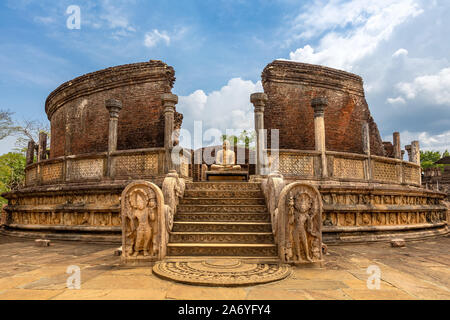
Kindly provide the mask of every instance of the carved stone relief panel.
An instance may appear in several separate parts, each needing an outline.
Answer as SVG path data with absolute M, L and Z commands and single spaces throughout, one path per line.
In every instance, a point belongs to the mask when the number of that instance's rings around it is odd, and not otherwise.
M 320 194 L 316 188 L 307 184 L 296 182 L 284 187 L 280 195 L 278 206 L 278 233 L 277 231 L 280 258 L 283 262 L 300 264 L 305 263 L 322 262 L 322 199 Z
M 155 184 L 145 181 L 137 181 L 128 185 L 122 193 L 121 202 L 122 230 L 122 245 L 123 253 L 122 257 L 128 261 L 135 259 L 148 259 L 152 261 L 160 260 L 164 257 L 166 252 L 167 236 L 165 227 L 164 198 L 161 190 Z

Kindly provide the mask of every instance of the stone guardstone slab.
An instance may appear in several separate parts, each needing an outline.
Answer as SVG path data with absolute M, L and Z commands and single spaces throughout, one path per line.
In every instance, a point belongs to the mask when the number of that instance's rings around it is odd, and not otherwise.
M 289 276 L 291 272 L 291 268 L 287 265 L 283 264 L 268 264 L 248 263 L 235 259 L 210 259 L 212 260 L 176 262 L 159 262 L 153 268 L 153 272 L 161 278 L 186 284 L 206 286 L 222 286 L 226 287 L 243 286 L 248 286 L 272 282 L 281 280 Z

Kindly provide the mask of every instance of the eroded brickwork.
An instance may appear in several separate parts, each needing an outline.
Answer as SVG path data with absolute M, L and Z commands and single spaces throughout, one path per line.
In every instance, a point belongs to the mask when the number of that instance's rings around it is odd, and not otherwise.
M 121 111 L 118 126 L 118 150 L 138 149 L 164 146 L 164 120 L 161 94 L 170 92 L 175 80 L 173 68 L 160 61 L 151 61 L 144 63 L 138 63 L 110 68 L 81 76 L 62 85 L 50 94 L 46 102 L 46 111 L 51 123 L 52 136 L 51 145 L 51 157 L 107 151 L 108 139 L 109 114 L 105 106 L 105 100 L 113 98 L 122 101 L 123 107 Z M 175 128 L 180 128 L 182 120 L 182 114 L 176 114 Z
M 364 96 L 363 81 L 359 76 L 330 68 L 300 63 L 284 61 L 274 61 L 263 70 L 262 77 L 264 91 L 268 96 L 269 100 L 266 106 L 264 117 L 264 124 L 266 129 L 280 129 L 280 149 L 314 150 L 315 146 L 314 137 L 314 118 L 310 100 L 315 97 L 326 97 L 329 105 L 325 111 L 326 145 L 326 150 L 357 153 L 363 153 L 362 128 L 362 123 L 367 120 L 370 130 L 371 154 L 384 156 L 384 149 L 377 126 L 372 118 Z M 270 144 L 270 137 L 267 142 Z

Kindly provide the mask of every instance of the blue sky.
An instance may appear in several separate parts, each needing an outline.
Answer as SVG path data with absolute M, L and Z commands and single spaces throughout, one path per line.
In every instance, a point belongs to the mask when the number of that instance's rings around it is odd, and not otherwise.
M 450 147 L 450 32 L 450 3 L 444 0 L 429 1 L 415 0 L 333 0 L 311 1 L 276 0 L 217 0 L 153 1 L 133 0 L 67 1 L 7 0 L 0 3 L 0 108 L 13 110 L 17 119 L 46 119 L 44 105 L 47 95 L 61 83 L 83 74 L 111 66 L 155 59 L 162 60 L 175 68 L 177 80 L 173 92 L 181 96 L 177 109 L 185 115 L 184 128 L 192 130 L 194 120 L 203 120 L 203 128 L 251 128 L 253 124 L 252 108 L 248 101 L 250 92 L 261 91 L 260 75 L 265 65 L 275 59 L 287 59 L 330 66 L 356 73 L 364 77 L 367 101 L 384 140 L 392 140 L 392 131 L 401 131 L 404 144 L 418 138 L 423 148 L 443 150 Z M 81 11 L 81 30 L 71 30 L 66 27 L 66 9 L 71 5 L 78 5 Z M 13 139 L 0 140 L 0 152 L 6 152 L 13 147 Z

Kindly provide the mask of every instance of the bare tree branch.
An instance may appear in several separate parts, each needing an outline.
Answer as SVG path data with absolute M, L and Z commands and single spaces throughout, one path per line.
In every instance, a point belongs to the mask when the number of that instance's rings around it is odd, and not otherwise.
M 0 140 L 1 140 L 11 135 L 16 129 L 13 122 L 12 118 L 13 112 L 12 112 L 8 110 L 0 110 Z

